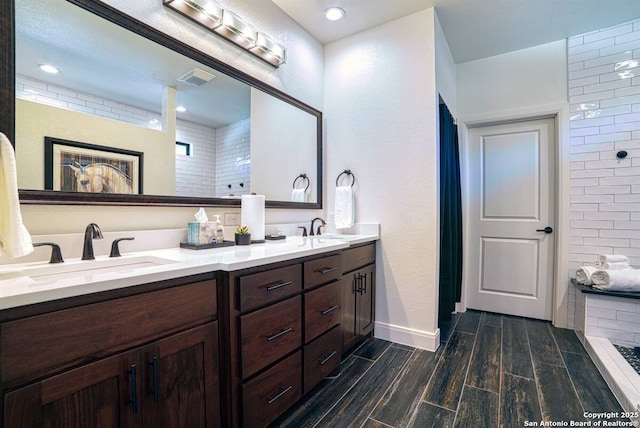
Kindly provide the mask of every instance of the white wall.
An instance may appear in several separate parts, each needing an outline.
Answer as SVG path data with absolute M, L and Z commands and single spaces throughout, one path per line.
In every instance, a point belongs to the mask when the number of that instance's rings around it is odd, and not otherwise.
M 464 207 L 466 171 L 468 159 L 465 155 L 467 125 L 543 115 L 557 114 L 557 140 L 558 148 L 557 180 L 558 185 L 555 232 L 557 253 L 556 271 L 554 277 L 554 325 L 562 327 L 567 326 L 571 295 L 567 277 L 568 265 L 568 200 L 569 196 L 568 157 L 568 124 L 566 40 L 551 43 L 457 65 L 456 72 L 458 124 L 461 143 L 463 202 Z M 463 282 L 463 307 L 465 290 L 469 285 L 464 277 Z M 463 218 L 468 217 L 463 210 Z M 470 254 L 464 253 L 465 259 Z
M 464 117 L 492 114 L 506 114 L 535 106 L 542 106 L 551 104 L 566 103 L 567 99 L 566 66 L 566 42 L 562 40 L 552 43 L 457 65 L 456 69 L 457 107 L 458 117 Z
M 251 153 L 252 157 L 251 172 L 252 192 L 269 196 L 276 200 L 287 201 L 291 198 L 294 180 L 302 173 L 306 174 L 311 183 L 306 194 L 308 202 L 317 201 L 316 192 L 318 177 L 316 163 L 317 118 L 258 90 L 251 89 Z M 304 169 L 298 165 L 303 165 L 310 169 Z M 278 150 L 273 150 L 276 145 Z
M 456 75 L 456 66 L 451 53 L 445 36 L 440 23 L 436 14 L 435 21 L 435 52 L 436 78 L 437 92 L 444 101 L 454 118 L 457 116 L 457 98 Z
M 438 238 L 437 209 L 436 109 L 437 105 L 434 57 L 434 9 L 428 9 L 327 45 L 325 49 L 325 111 L 328 149 L 326 171 L 329 219 L 334 208 L 334 180 L 343 169 L 351 169 L 356 179 L 355 186 L 356 220 L 362 222 L 381 222 L 381 240 L 378 245 L 376 320 L 375 336 L 434 350 L 439 345 L 436 331 L 437 305 L 437 242 Z
M 162 2 L 155 0 L 107 0 L 108 4 L 175 37 L 180 39 L 238 69 L 263 81 L 320 110 L 323 106 L 323 76 L 324 68 L 323 47 L 270 0 L 228 0 L 220 1 L 223 7 L 228 7 L 287 48 L 288 60 L 286 64 L 276 69 L 251 55 L 162 6 Z M 115 207 L 22 205 L 24 223 L 32 234 L 73 232 L 84 229 L 87 223 L 97 221 L 104 231 L 117 230 L 143 230 L 182 227 L 192 218 L 196 208 L 188 207 Z M 267 210 L 266 222 L 305 222 L 322 213 L 317 210 Z M 233 212 L 237 209 L 221 209 L 210 212 Z

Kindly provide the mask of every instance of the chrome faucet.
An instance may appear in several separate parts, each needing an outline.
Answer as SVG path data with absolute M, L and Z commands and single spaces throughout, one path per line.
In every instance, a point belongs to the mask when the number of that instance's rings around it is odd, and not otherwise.
M 103 239 L 102 233 L 98 225 L 94 223 L 90 223 L 86 228 L 84 238 L 84 244 L 83 249 L 82 260 L 91 260 L 95 259 L 93 249 L 92 239 Z
M 321 218 L 317 217 L 311 221 L 309 236 L 321 235 L 321 227 L 326 226 L 326 222 Z M 315 233 L 314 232 L 314 225 L 316 220 L 318 220 L 322 223 L 318 227 Z

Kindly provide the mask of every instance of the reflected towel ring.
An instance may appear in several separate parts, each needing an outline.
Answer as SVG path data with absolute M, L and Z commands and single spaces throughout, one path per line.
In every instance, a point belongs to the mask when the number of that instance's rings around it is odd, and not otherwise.
M 306 180 L 306 186 L 304 190 L 306 192 L 308 189 L 310 185 L 310 181 L 306 174 L 302 173 L 304 174 L 301 174 L 297 177 L 294 180 L 293 184 L 293 188 L 296 189 L 296 183 L 299 179 Z
M 350 176 L 351 176 L 352 180 L 351 186 L 352 188 L 355 182 L 355 175 L 348 169 L 347 169 L 340 173 L 336 179 L 336 187 L 340 186 L 339 185 L 339 181 L 342 175 L 346 174 Z

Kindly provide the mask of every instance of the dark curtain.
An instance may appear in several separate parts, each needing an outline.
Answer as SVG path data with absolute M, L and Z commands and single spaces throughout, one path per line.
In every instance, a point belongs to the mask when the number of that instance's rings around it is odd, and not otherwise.
M 439 116 L 440 132 L 440 254 L 439 277 L 439 321 L 446 321 L 451 319 L 451 314 L 455 307 L 455 303 L 460 301 L 461 297 L 462 265 L 462 220 L 460 174 L 459 153 L 457 127 L 451 114 L 445 104 L 440 104 Z

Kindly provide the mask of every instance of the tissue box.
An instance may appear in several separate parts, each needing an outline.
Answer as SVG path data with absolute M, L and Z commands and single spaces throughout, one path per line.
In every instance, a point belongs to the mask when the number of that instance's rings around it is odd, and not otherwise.
M 212 241 L 216 236 L 216 222 L 188 222 L 188 235 L 187 240 L 188 244 L 197 245 L 208 244 L 212 243 Z

